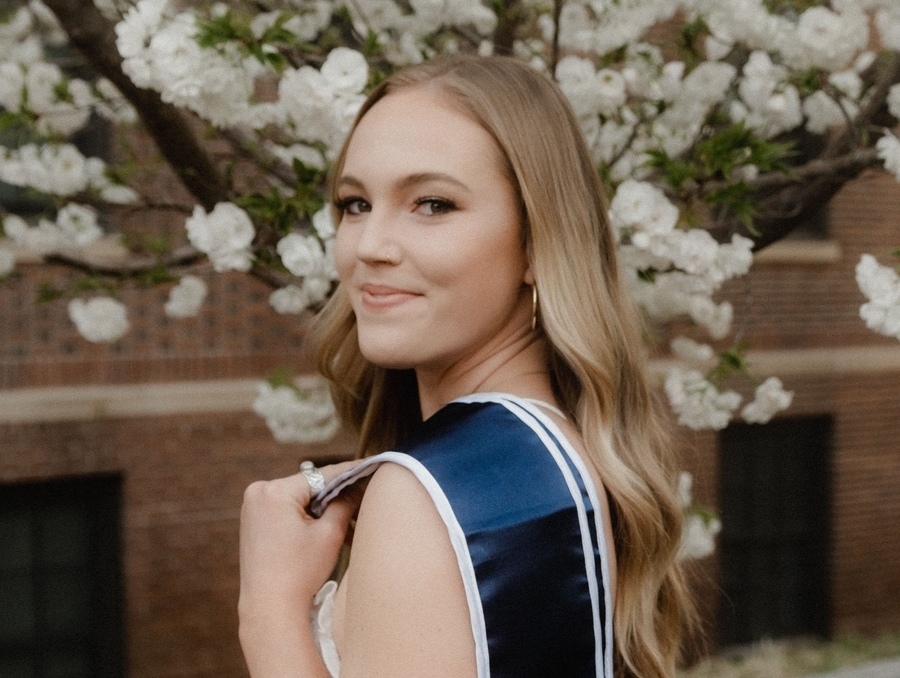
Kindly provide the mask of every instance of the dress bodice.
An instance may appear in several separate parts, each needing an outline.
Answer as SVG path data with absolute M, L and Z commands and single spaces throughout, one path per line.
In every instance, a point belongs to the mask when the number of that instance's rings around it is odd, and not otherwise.
M 600 502 L 585 464 L 551 419 L 526 400 L 502 394 L 476 394 L 451 402 L 424 423 L 411 440 L 395 450 L 371 457 L 331 482 L 313 505 L 314 511 L 337 495 L 344 487 L 373 472 L 380 463 L 398 463 L 409 469 L 428 491 L 448 531 L 464 583 L 475 642 L 478 678 L 554 678 L 561 675 L 573 678 L 612 678 L 612 607 L 609 592 L 609 567 Z M 328 593 L 323 593 L 322 607 L 315 611 L 323 657 L 331 645 Z

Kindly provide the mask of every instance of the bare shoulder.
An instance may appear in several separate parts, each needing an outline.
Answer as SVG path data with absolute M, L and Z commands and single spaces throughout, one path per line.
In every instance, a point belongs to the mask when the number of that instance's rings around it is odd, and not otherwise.
M 412 472 L 396 464 L 386 463 L 377 470 L 368 485 L 359 512 L 349 567 L 343 584 L 345 595 L 340 646 L 343 678 L 413 675 L 434 678 L 475 675 L 474 645 L 463 584 L 456 558 L 447 530 L 429 494 Z

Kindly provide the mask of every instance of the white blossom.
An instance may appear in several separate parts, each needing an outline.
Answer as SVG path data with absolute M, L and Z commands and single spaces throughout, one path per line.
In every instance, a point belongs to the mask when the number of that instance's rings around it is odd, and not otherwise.
M 280 314 L 297 314 L 301 313 L 309 307 L 309 299 L 301 286 L 291 284 L 278 289 L 271 293 L 269 300 L 270 305 Z
M 201 278 L 191 275 L 184 275 L 170 291 L 168 298 L 164 306 L 164 310 L 167 316 L 175 318 L 183 318 L 192 317 L 197 315 L 207 294 L 207 286 Z
M 669 371 L 665 381 L 665 391 L 672 409 L 678 416 L 678 423 L 695 430 L 708 429 L 722 429 L 727 426 L 734 411 L 741 403 L 741 396 L 732 390 L 721 391 L 704 377 L 698 370 L 675 367 Z
M 806 58 L 806 63 L 800 62 L 800 67 L 807 64 L 829 70 L 836 70 L 846 67 L 853 57 L 868 45 L 868 28 L 864 13 L 858 10 L 854 11 L 849 5 L 839 14 L 826 7 L 816 6 L 806 9 L 801 15 L 798 21 L 796 34 L 798 39 L 797 47 Z
M 890 50 L 900 50 L 900 6 L 893 4 L 878 11 L 876 15 L 876 23 L 883 47 Z
M 44 256 L 59 252 L 71 246 L 71 241 L 54 222 L 44 219 L 40 219 L 37 225 L 32 227 L 23 219 L 16 215 L 8 215 L 3 222 L 5 234 L 15 243 L 39 256 Z
M 892 174 L 900 182 L 900 140 L 890 132 L 886 132 L 876 143 L 876 147 L 879 158 L 883 161 L 885 169 Z
M 0 280 L 12 272 L 14 268 L 16 259 L 15 254 L 12 250 L 4 247 L 0 247 Z
M 648 244 L 649 236 L 667 233 L 673 229 L 678 221 L 679 213 L 677 207 L 669 201 L 660 189 L 649 183 L 629 179 L 619 185 L 610 204 L 610 216 L 613 227 L 622 230 L 632 230 L 631 240 L 636 246 L 643 247 Z
M 327 205 L 314 214 L 312 218 L 312 226 L 316 233 L 321 239 L 326 240 L 333 238 L 336 232 L 332 216 L 331 207 Z
M 806 129 L 815 134 L 823 134 L 831 127 L 846 124 L 847 118 L 839 103 L 821 89 L 804 98 L 802 105 L 802 110 L 807 119 Z
M 307 444 L 329 441 L 339 430 L 339 422 L 325 381 L 319 377 L 308 376 L 297 378 L 292 386 L 273 386 L 267 383 L 261 383 L 258 387 L 257 396 L 253 404 L 253 410 L 265 419 L 268 426 L 278 442 L 291 442 Z
M 128 204 L 132 204 L 138 200 L 138 194 L 130 187 L 120 184 L 110 184 L 100 188 L 99 194 L 101 199 L 110 204 L 118 204 L 123 205 Z
M 891 86 L 887 98 L 887 102 L 889 111 L 896 119 L 900 120 L 900 84 Z
M 63 75 L 61 69 L 55 64 L 47 62 L 37 62 L 28 68 L 25 78 L 25 87 L 29 109 L 36 113 L 40 113 L 50 108 L 57 100 L 55 88 L 63 82 Z
M 69 203 L 60 209 L 56 218 L 56 225 L 65 236 L 71 241 L 72 245 L 79 247 L 87 245 L 102 238 L 103 232 L 98 223 L 96 211 L 90 207 L 74 203 Z
M 62 196 L 68 196 L 87 189 L 88 182 L 85 172 L 85 158 L 72 144 L 40 145 L 29 143 L 16 150 L 4 150 L 0 147 L 0 180 L 13 185 L 33 188 L 46 193 Z
M 678 336 L 673 339 L 670 343 L 671 350 L 675 356 L 689 363 L 698 364 L 702 364 L 707 363 L 713 360 L 715 353 L 712 347 L 706 344 L 702 344 L 688 337 Z
M 249 270 L 253 256 L 250 247 L 255 235 L 255 230 L 248 214 L 234 203 L 224 202 L 217 204 L 208 215 L 201 206 L 196 206 L 193 215 L 185 221 L 189 240 L 194 247 L 208 255 L 216 271 L 238 270 L 243 271 Z
M 686 516 L 681 541 L 677 555 L 678 560 L 685 560 L 700 559 L 710 556 L 715 550 L 715 537 L 721 530 L 721 522 L 716 518 L 693 513 Z
M 771 376 L 755 389 L 754 399 L 743 408 L 741 415 L 744 420 L 749 423 L 767 423 L 774 415 L 790 406 L 794 394 L 785 390 L 780 379 Z
M 727 301 L 717 304 L 708 297 L 704 296 L 694 296 L 691 300 L 688 314 L 697 324 L 705 328 L 713 339 L 722 339 L 730 332 L 733 317 L 733 305 Z
M 725 58 L 731 52 L 734 47 L 734 43 L 720 38 L 714 35 L 708 35 L 704 42 L 704 47 L 707 59 L 711 61 L 718 61 Z
M 368 64 L 360 52 L 344 47 L 338 47 L 331 51 L 320 69 L 321 74 L 333 89 L 346 94 L 359 94 L 365 86 L 368 79 Z
M 299 277 L 320 276 L 325 273 L 325 252 L 319 242 L 314 236 L 297 233 L 291 233 L 281 239 L 277 245 L 277 252 L 286 268 L 294 275 Z
M 10 111 L 18 111 L 22 106 L 24 100 L 25 86 L 25 78 L 23 70 L 20 64 L 9 61 L 0 62 L 0 107 L 4 108 Z
M 868 301 L 860 308 L 860 315 L 870 329 L 884 335 L 900 339 L 900 277 L 896 270 L 879 264 L 872 255 L 863 254 L 856 268 L 856 280 L 860 289 Z
M 129 326 L 126 307 L 121 301 L 108 297 L 96 297 L 86 301 L 78 298 L 69 301 L 68 312 L 79 333 L 88 341 L 98 343 L 114 342 L 123 336 L 128 330 Z
M 678 499 L 679 506 L 683 509 L 689 509 L 693 504 L 693 475 L 689 472 L 683 471 L 678 474 L 678 479 L 676 495 Z
M 319 275 L 315 276 L 309 276 L 304 279 L 303 284 L 303 291 L 307 296 L 310 305 L 319 304 L 327 299 L 332 287 L 331 280 L 334 278 Z

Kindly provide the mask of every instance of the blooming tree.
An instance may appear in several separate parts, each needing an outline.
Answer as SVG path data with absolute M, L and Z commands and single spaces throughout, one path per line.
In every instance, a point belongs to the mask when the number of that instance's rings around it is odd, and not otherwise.
M 724 282 L 748 273 L 754 252 L 782 238 L 866 168 L 882 168 L 900 180 L 900 6 L 895 0 L 294 0 L 204 5 L 162 0 L 35 0 L 15 6 L 0 27 L 0 181 L 46 198 L 46 209 L 30 219 L 0 210 L 6 240 L 0 242 L 0 278 L 14 274 L 17 258 L 28 255 L 74 268 L 99 284 L 60 292 L 80 333 L 87 341 L 112 342 L 128 332 L 127 308 L 114 297 L 139 272 L 172 289 L 164 311 L 175 319 L 197 314 L 207 292 L 200 271 L 242 271 L 269 282 L 273 311 L 293 315 L 320 309 L 337 283 L 332 255 L 334 228 L 323 196 L 327 172 L 368 87 L 398 67 L 455 51 L 512 54 L 554 77 L 572 104 L 611 197 L 610 215 L 634 300 L 654 322 L 688 319 L 695 329 L 671 343 L 679 364 L 665 378 L 665 390 L 681 424 L 694 428 L 722 428 L 737 414 L 750 422 L 766 422 L 792 400 L 776 377 L 761 382 L 749 404 L 724 384 L 729 376 L 745 370 L 740 347 L 730 341 L 734 308 L 718 295 Z M 97 118 L 119 127 L 145 130 L 192 200 L 165 205 L 129 177 L 127 165 L 84 154 L 71 137 Z M 262 386 L 255 405 L 279 440 L 309 441 L 333 434 L 321 386 L 285 381 Z M 87 254 L 106 234 L 97 215 L 100 209 L 180 212 L 181 234 L 149 252 L 131 242 L 132 256 L 118 263 L 99 262 Z M 900 340 L 900 282 L 896 270 L 866 254 L 857 267 L 857 281 L 868 301 L 860 311 L 869 328 Z

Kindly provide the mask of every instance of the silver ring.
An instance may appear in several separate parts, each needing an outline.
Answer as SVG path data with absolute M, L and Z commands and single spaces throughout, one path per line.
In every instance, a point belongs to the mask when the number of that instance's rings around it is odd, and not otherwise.
M 300 463 L 300 472 L 305 478 L 311 489 L 312 497 L 322 492 L 325 486 L 325 477 L 317 467 L 312 462 L 307 460 Z

